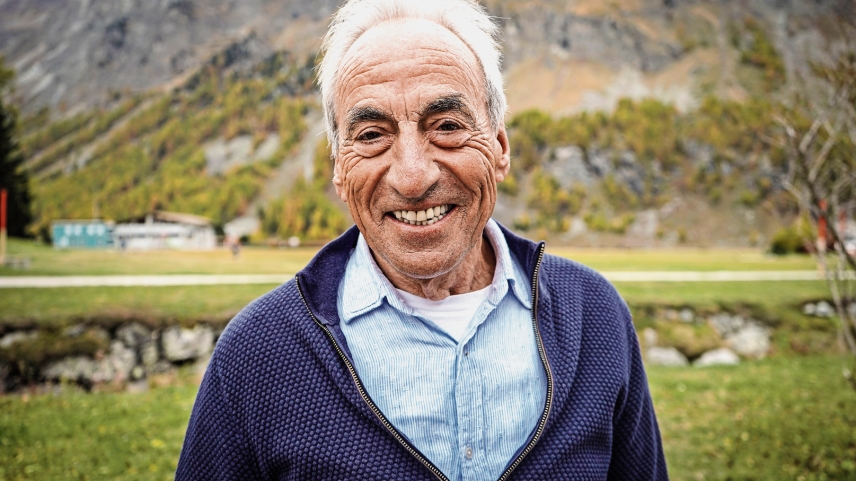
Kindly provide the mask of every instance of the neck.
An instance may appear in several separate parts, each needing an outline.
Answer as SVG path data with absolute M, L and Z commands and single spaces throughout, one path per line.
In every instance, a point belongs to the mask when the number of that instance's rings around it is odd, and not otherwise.
M 477 243 L 452 270 L 442 275 L 428 279 L 414 278 L 400 272 L 380 256 L 373 256 L 378 266 L 394 287 L 409 293 L 432 300 L 441 300 L 451 295 L 463 294 L 485 288 L 492 282 L 496 265 L 496 257 L 492 247 L 486 236 L 482 235 Z

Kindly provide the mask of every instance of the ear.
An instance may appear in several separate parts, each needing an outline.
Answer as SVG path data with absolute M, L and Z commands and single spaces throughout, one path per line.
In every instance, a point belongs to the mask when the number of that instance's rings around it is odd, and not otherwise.
M 498 130 L 496 138 L 496 155 L 497 161 L 495 165 L 495 177 L 497 183 L 502 182 L 507 176 L 510 170 L 510 147 L 506 130 L 503 123 Z
M 337 153 L 334 163 L 334 175 L 332 180 L 337 194 L 342 201 L 346 203 L 348 202 L 347 193 L 343 183 L 344 179 L 344 175 L 341 170 L 341 165 L 339 159 L 339 154 Z

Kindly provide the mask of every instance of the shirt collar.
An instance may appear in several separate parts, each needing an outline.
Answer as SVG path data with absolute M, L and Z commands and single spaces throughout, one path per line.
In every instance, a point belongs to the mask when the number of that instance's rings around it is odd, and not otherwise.
M 385 298 L 390 306 L 408 315 L 413 315 L 414 311 L 399 297 L 392 285 L 377 265 L 363 236 L 360 234 L 355 248 L 348 263 L 339 291 L 342 321 L 348 323 L 354 318 L 379 307 Z M 493 288 L 488 300 L 495 306 L 504 298 L 510 285 L 515 296 L 527 309 L 531 309 L 531 305 L 528 279 L 521 266 L 512 258 L 505 238 L 496 222 L 491 218 L 485 226 L 485 232 L 493 248 L 497 262 L 492 284 Z

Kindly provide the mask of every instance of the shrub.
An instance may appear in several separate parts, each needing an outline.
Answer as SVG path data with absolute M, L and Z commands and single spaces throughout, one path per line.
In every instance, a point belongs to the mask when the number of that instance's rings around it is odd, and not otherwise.
M 568 216 L 575 215 L 581 209 L 585 194 L 585 189 L 578 185 L 570 191 L 563 189 L 555 177 L 539 170 L 533 174 L 533 189 L 528 200 L 528 206 L 538 211 L 536 223 L 540 227 L 559 232 L 563 232 L 569 228 Z
M 785 255 L 798 252 L 803 248 L 803 240 L 795 226 L 791 226 L 786 228 L 781 229 L 775 233 L 771 240 L 770 249 L 770 253 L 777 255 Z
M 498 191 L 502 192 L 510 196 L 516 196 L 519 192 L 519 187 L 516 176 L 511 171 L 505 178 L 502 182 L 498 183 L 497 187 Z

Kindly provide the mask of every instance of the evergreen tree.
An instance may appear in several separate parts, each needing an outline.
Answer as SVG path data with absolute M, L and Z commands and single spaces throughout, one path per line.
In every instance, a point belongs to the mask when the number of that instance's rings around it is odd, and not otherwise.
M 17 139 L 17 112 L 14 107 L 5 103 L 4 96 L 12 87 L 12 81 L 14 77 L 14 70 L 4 68 L 3 57 L 0 57 L 0 189 L 7 188 L 7 227 L 9 236 L 27 236 L 26 227 L 32 220 L 30 206 L 31 201 L 28 176 L 22 165 L 24 161 Z

